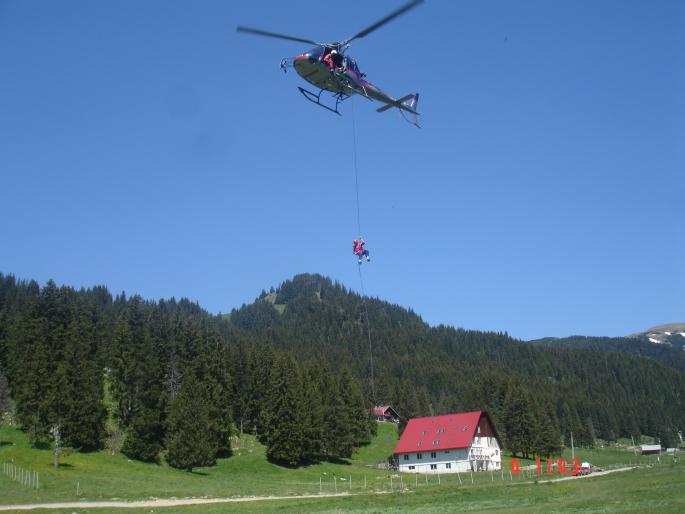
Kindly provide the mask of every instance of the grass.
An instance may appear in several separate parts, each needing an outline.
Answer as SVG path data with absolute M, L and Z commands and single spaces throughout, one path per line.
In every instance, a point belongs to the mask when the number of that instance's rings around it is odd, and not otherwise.
M 128 461 L 124 456 L 98 452 L 63 456 L 60 469 L 53 468 L 51 450 L 31 449 L 24 433 L 6 426 L 0 429 L 0 464 L 13 461 L 15 466 L 40 472 L 40 490 L 31 489 L 11 480 L 0 471 L 0 504 L 92 500 L 204 497 L 286 496 L 324 492 L 352 492 L 350 497 L 263 501 L 241 504 L 154 508 L 165 513 L 216 513 L 228 510 L 240 512 L 452 512 L 457 511 L 480 512 L 643 512 L 655 510 L 662 512 L 685 512 L 685 459 L 676 464 L 664 456 L 657 466 L 655 456 L 637 456 L 620 448 L 576 449 L 576 457 L 604 467 L 633 463 L 642 465 L 641 469 L 600 477 L 567 481 L 554 484 L 535 484 L 535 478 L 509 477 L 509 459 L 505 458 L 503 474 L 478 473 L 463 475 L 461 484 L 456 475 L 431 476 L 399 475 L 374 467 L 391 453 L 397 438 L 395 425 L 379 423 L 379 434 L 370 445 L 360 449 L 347 464 L 324 463 L 297 469 L 288 469 L 273 465 L 266 460 L 263 446 L 246 436 L 232 458 L 220 460 L 216 466 L 189 473 L 158 465 Z M 115 509 L 89 509 L 100 514 L 123 511 Z M 61 512 L 76 512 L 70 508 Z M 78 508 L 79 513 L 90 511 Z
M 21 503 L 57 501 L 119 499 L 144 499 L 152 497 L 233 497 L 263 495 L 294 495 L 341 491 L 362 491 L 366 479 L 367 490 L 383 490 L 388 480 L 388 471 L 375 468 L 376 463 L 384 462 L 394 447 L 397 438 L 396 425 L 379 424 L 379 434 L 370 445 L 363 448 L 347 463 L 323 463 L 292 470 L 274 465 L 266 460 L 264 447 L 254 441 L 252 436 L 244 436 L 231 458 L 219 460 L 216 466 L 196 469 L 192 473 L 176 470 L 165 465 L 147 464 L 129 460 L 121 454 L 112 455 L 104 451 L 84 454 L 74 453 L 62 456 L 60 469 L 52 468 L 52 450 L 31 448 L 27 436 L 20 431 L 6 427 L 0 428 L 0 464 L 11 462 L 17 467 L 39 473 L 40 488 L 35 490 L 12 481 L 0 471 L 0 497 L 3 503 Z

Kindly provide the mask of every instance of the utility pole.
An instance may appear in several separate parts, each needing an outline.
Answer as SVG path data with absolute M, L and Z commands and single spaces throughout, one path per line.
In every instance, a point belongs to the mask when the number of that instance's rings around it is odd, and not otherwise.
M 573 436 L 572 432 L 570 433 L 571 437 L 572 455 L 572 459 L 576 458 L 575 457 L 574 450 Z

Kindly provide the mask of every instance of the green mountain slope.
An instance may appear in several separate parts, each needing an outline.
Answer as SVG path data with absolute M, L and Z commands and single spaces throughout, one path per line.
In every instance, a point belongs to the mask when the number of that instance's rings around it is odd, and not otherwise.
M 685 373 L 685 338 L 676 333 L 672 333 L 664 338 L 663 343 L 656 343 L 650 340 L 646 335 L 614 338 L 602 337 L 573 336 L 564 338 L 546 338 L 530 341 L 533 344 L 561 347 L 589 349 L 601 351 L 620 352 L 627 353 L 650 359 Z
M 376 299 L 367 299 L 372 344 L 368 343 L 365 313 L 360 296 L 319 275 L 299 275 L 285 282 L 271 295 L 263 295 L 256 302 L 231 312 L 231 327 L 271 340 L 276 347 L 292 351 L 303 361 L 314 359 L 326 362 L 331 366 L 343 364 L 351 368 L 377 402 L 391 402 L 404 417 L 485 408 L 492 412 L 496 420 L 503 418 L 506 396 L 513 384 L 521 387 L 532 403 L 557 420 L 562 433 L 577 430 L 610 439 L 619 434 L 666 432 L 685 425 L 685 375 L 652 360 L 591 346 L 579 348 L 562 345 L 540 345 L 514 340 L 506 334 L 470 331 L 442 326 L 430 327 L 411 311 Z M 371 388 L 371 361 L 372 357 L 374 382 Z

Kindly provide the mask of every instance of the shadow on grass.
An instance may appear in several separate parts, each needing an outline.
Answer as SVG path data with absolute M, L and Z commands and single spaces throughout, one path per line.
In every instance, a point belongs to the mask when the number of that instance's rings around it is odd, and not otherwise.
M 320 460 L 303 462 L 295 464 L 266 457 L 269 463 L 285 468 L 290 469 L 301 469 L 316 465 L 323 462 L 342 465 L 351 465 L 351 461 L 344 459 L 335 457 L 331 457 Z
M 5 446 L 11 446 L 13 443 L 9 441 L 0 441 L 0 447 Z
M 346 459 L 334 457 L 330 457 L 325 461 L 333 464 L 346 465 L 351 465 L 350 461 Z
M 47 442 L 43 441 L 37 441 L 34 445 L 33 447 L 40 450 L 48 450 L 52 448 L 51 444 Z

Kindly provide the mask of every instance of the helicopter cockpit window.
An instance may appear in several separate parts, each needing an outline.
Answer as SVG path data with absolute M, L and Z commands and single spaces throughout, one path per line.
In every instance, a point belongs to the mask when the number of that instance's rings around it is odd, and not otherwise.
M 350 58 L 347 58 L 346 67 L 354 72 L 359 75 L 360 73 L 359 69 L 355 60 Z
M 315 59 L 319 59 L 322 55 L 322 48 L 317 46 L 310 50 L 310 51 L 306 53 L 311 57 Z

